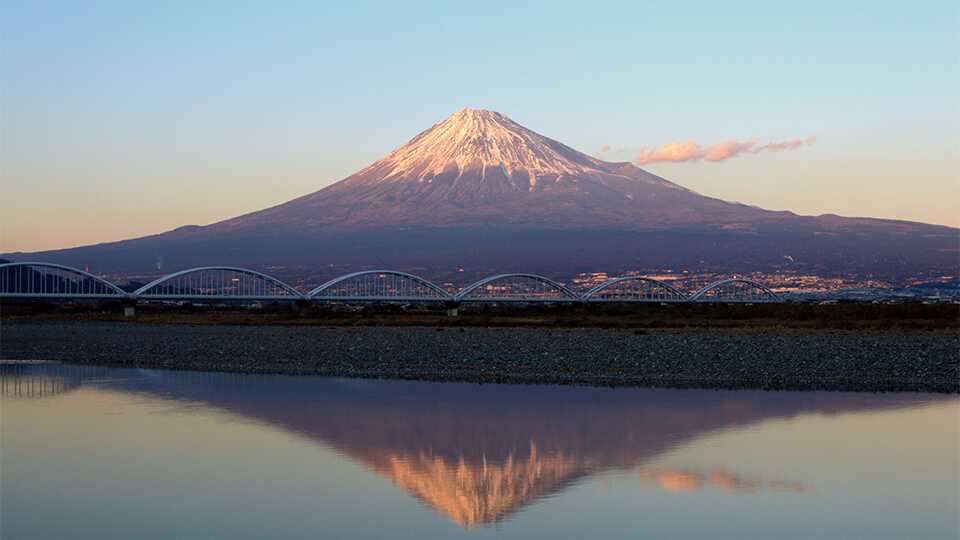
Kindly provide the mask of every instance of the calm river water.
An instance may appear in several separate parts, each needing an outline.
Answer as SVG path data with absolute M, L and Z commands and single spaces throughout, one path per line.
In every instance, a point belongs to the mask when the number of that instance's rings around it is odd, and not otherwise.
M 0 364 L 2 391 L 0 434 L 0 535 L 4 538 L 489 538 L 958 538 L 960 402 L 956 396 L 907 394 L 785 393 L 487 385 L 171 372 L 45 364 Z

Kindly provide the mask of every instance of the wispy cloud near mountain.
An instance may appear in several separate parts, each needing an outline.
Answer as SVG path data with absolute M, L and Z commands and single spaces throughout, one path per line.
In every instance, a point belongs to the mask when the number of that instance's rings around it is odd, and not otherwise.
M 702 161 L 719 162 L 744 154 L 755 154 L 765 151 L 772 151 L 795 150 L 815 143 L 817 137 L 811 136 L 805 139 L 793 139 L 780 142 L 761 144 L 756 141 L 740 141 L 732 140 L 708 146 L 702 146 L 694 141 L 676 142 L 667 144 L 654 148 L 643 147 L 633 162 L 639 166 L 660 162 L 689 162 Z

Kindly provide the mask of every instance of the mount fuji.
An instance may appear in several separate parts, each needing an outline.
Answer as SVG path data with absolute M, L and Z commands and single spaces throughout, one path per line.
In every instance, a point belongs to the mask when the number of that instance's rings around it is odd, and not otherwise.
M 459 268 L 468 273 L 523 270 L 563 276 L 582 271 L 618 272 L 638 268 L 661 268 L 744 272 L 788 267 L 821 274 L 859 273 L 894 279 L 917 272 L 955 270 L 960 239 L 959 229 L 913 222 L 827 215 L 805 216 L 759 208 L 704 196 L 629 164 L 602 161 L 528 129 L 497 112 L 464 108 L 423 132 L 382 159 L 330 186 L 280 205 L 205 226 L 186 226 L 161 234 L 117 242 L 29 254 L 7 254 L 4 258 L 58 262 L 113 273 L 136 273 L 216 264 L 290 270 L 315 276 L 382 266 L 412 271 L 440 280 Z

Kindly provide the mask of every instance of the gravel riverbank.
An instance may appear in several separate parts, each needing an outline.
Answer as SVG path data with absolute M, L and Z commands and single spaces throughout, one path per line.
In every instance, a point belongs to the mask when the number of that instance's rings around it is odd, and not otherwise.
M 906 391 L 960 392 L 960 336 L 945 333 L 903 332 L 739 330 L 650 330 L 517 328 L 339 327 L 176 325 L 100 322 L 4 322 L 0 323 L 0 357 L 7 359 L 37 359 L 129 367 L 442 380 L 698 388 L 745 388 L 787 390 Z

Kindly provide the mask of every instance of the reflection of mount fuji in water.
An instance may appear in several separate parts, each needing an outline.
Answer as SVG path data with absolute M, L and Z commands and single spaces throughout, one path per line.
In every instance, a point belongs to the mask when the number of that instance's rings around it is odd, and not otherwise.
M 800 492 L 811 488 L 794 480 L 749 478 L 728 470 L 659 470 L 646 465 L 669 450 L 709 433 L 802 414 L 832 414 L 915 405 L 935 399 L 929 396 L 822 393 L 785 393 L 612 389 L 597 388 L 376 381 L 276 376 L 253 376 L 77 367 L 55 364 L 2 364 L 4 399 L 28 397 L 31 389 L 50 388 L 43 380 L 72 381 L 58 386 L 65 393 L 85 385 L 109 391 L 141 393 L 158 398 L 199 403 L 297 434 L 330 447 L 364 465 L 464 527 L 497 522 L 541 498 L 554 494 L 583 477 L 614 469 L 636 469 L 640 479 L 670 490 L 694 491 L 708 485 L 730 491 L 769 489 Z

